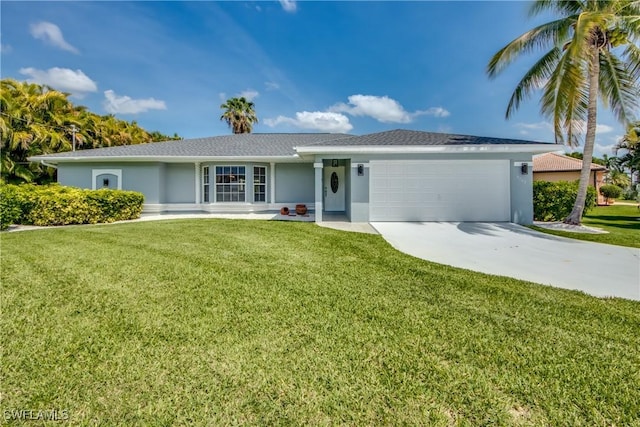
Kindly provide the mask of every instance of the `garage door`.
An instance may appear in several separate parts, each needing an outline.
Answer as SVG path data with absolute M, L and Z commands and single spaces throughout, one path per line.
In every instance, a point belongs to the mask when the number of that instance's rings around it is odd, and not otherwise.
M 432 160 L 428 161 L 370 161 L 370 221 L 510 221 L 510 177 L 508 160 Z

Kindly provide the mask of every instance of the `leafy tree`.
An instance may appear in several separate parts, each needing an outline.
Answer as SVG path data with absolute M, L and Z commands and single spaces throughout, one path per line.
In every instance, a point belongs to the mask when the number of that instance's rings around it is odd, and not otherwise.
M 609 205 L 609 200 L 619 198 L 622 194 L 622 188 L 616 185 L 610 184 L 601 186 L 599 191 L 601 195 L 605 197 L 605 202 Z
M 602 159 L 594 156 L 592 156 L 592 163 L 600 165 L 607 166 L 608 159 L 609 159 L 607 155 L 605 154 Z M 575 158 L 576 159 L 583 160 L 583 153 L 579 152 L 571 152 L 573 153 L 565 154 L 569 157 Z
M 254 103 L 249 101 L 243 97 L 231 98 L 219 107 L 224 110 L 224 111 L 220 118 L 220 119 L 225 121 L 232 130 L 234 134 L 251 133 L 254 123 L 258 123 L 258 119 L 255 112 Z
M 506 114 L 507 120 L 533 92 L 542 89 L 541 113 L 552 120 L 557 143 L 566 142 L 577 146 L 579 136 L 586 130 L 584 138 L 584 155 L 579 188 L 572 212 L 563 220 L 570 224 L 580 224 L 584 207 L 595 140 L 598 98 L 611 109 L 619 121 L 628 123 L 634 109 L 638 107 L 640 68 L 640 49 L 637 44 L 640 37 L 640 2 L 632 0 L 567 0 L 563 1 L 535 0 L 530 9 L 530 15 L 535 16 L 547 11 L 559 15 L 558 19 L 541 25 L 523 34 L 498 51 L 490 61 L 487 70 L 490 77 L 495 77 L 518 57 L 540 48 L 548 50 L 525 74 L 516 87 L 508 104 Z
M 101 116 L 89 111 L 83 106 L 76 106 L 68 99 L 69 94 L 57 91 L 47 86 L 17 81 L 12 79 L 2 79 L 0 83 L 0 137 L 1 141 L 0 166 L 0 174 L 2 181 L 13 182 L 33 182 L 42 183 L 54 180 L 55 169 L 27 161 L 30 156 L 68 151 L 72 150 L 73 128 L 77 129 L 75 136 L 77 149 L 93 148 L 144 143 L 181 138 L 175 133 L 173 137 L 165 136 L 158 132 L 149 133 L 134 122 L 120 120 L 111 115 Z

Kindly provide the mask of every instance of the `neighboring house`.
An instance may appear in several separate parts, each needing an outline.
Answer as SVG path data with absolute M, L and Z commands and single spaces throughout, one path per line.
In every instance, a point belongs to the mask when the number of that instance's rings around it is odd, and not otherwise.
M 324 213 L 342 213 L 352 222 L 385 221 L 502 221 L 529 224 L 533 218 L 532 195 L 532 155 L 557 149 L 555 145 L 527 141 L 402 130 L 393 130 L 361 136 L 341 134 L 243 134 L 76 151 L 31 157 L 31 161 L 44 163 L 58 167 L 58 181 L 64 185 L 86 188 L 115 188 L 139 191 L 145 195 L 145 212 L 178 211 L 235 212 L 268 211 L 303 204 L 315 212 L 316 221 L 321 223 Z
M 582 160 L 556 153 L 546 153 L 533 157 L 533 180 L 554 182 L 559 181 L 574 181 L 579 180 L 582 166 Z M 607 170 L 604 166 L 593 163 L 591 163 L 590 184 L 596 189 L 597 197 L 597 202 L 600 206 L 606 204 L 606 199 L 599 193 L 600 187 L 604 184 L 604 180 Z

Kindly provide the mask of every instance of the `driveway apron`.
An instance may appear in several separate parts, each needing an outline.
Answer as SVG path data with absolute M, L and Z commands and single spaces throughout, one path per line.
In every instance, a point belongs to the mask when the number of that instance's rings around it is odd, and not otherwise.
M 439 263 L 480 272 L 510 277 L 551 286 L 581 291 L 597 297 L 618 297 L 640 301 L 640 249 L 574 240 L 542 233 L 511 223 L 445 223 L 441 222 L 415 223 L 374 222 L 373 226 L 393 247 L 412 256 Z

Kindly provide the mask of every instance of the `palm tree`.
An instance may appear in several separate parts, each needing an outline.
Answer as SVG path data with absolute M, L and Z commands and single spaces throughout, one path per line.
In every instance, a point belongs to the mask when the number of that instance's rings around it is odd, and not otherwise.
M 571 145 L 577 145 L 579 136 L 585 131 L 584 155 L 578 192 L 572 212 L 564 221 L 570 224 L 580 224 L 584 208 L 595 139 L 598 96 L 605 106 L 609 106 L 618 120 L 624 123 L 630 121 L 633 110 L 638 107 L 639 90 L 637 84 L 640 79 L 640 3 L 636 0 L 535 0 L 530 9 L 530 15 L 534 16 L 547 11 L 559 15 L 559 19 L 539 26 L 523 34 L 498 51 L 490 61 L 487 70 L 490 77 L 495 77 L 519 56 L 540 48 L 549 49 L 525 74 L 514 90 L 506 111 L 507 120 L 517 110 L 521 102 L 538 89 L 542 89 L 541 104 L 541 114 L 552 119 L 556 142 L 562 144 L 565 140 Z
M 234 134 L 251 133 L 252 129 L 254 123 L 258 123 L 258 119 L 255 113 L 254 107 L 254 103 L 247 100 L 243 97 L 231 98 L 219 107 L 224 110 L 224 111 L 220 119 L 226 121 L 229 127 L 232 128 Z
M 38 164 L 28 162 L 27 158 L 34 155 L 56 152 L 70 144 L 64 132 L 73 105 L 67 99 L 68 95 L 54 90 L 46 86 L 18 82 L 12 79 L 3 79 L 1 83 L 2 93 L 0 100 L 1 105 L 0 130 L 2 155 L 0 165 L 2 180 L 16 182 L 46 181 L 52 179 L 54 170 Z
M 640 121 L 629 124 L 627 128 L 627 132 L 616 146 L 615 149 L 617 155 L 619 150 L 624 150 L 625 152 L 619 159 L 619 164 L 624 168 L 628 169 L 634 182 L 637 182 L 637 172 L 640 171 Z
M 70 151 L 74 132 L 77 149 L 116 145 L 135 144 L 151 142 L 155 138 L 159 140 L 171 139 L 157 132 L 153 136 L 134 122 L 129 123 L 111 116 L 100 116 L 89 111 L 84 106 L 75 106 L 68 98 L 70 94 L 57 91 L 47 86 L 8 79 L 1 79 L 0 87 L 0 177 L 3 181 L 18 182 L 46 182 L 53 179 L 55 170 L 36 163 L 31 163 L 26 159 L 36 155 Z M 173 139 L 180 138 L 175 134 Z

